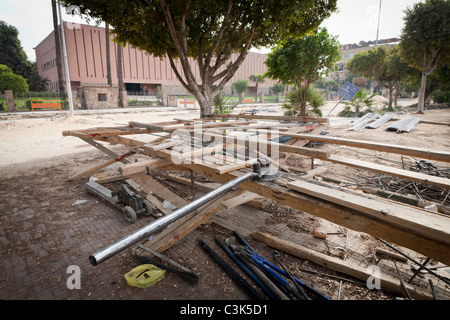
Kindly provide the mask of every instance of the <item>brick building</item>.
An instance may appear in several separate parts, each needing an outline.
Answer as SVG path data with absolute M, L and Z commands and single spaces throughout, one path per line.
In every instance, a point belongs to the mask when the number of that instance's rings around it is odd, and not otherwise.
M 106 45 L 105 28 L 80 24 L 75 24 L 64 22 L 64 28 L 72 90 L 77 93 L 82 87 L 96 85 L 103 86 L 107 84 Z M 155 94 L 159 85 L 166 95 L 184 95 L 188 94 L 177 78 L 170 65 L 168 59 L 161 59 L 128 45 L 123 48 L 122 60 L 123 78 L 127 92 L 134 92 Z M 58 78 L 56 64 L 56 56 L 54 31 L 52 32 L 35 47 L 37 67 L 41 76 L 49 80 L 49 90 L 58 91 Z M 267 70 L 264 62 L 266 58 L 265 54 L 249 52 L 246 59 L 225 88 L 226 93 L 231 93 L 231 83 L 243 79 L 249 81 L 249 92 L 255 92 L 255 84 L 249 80 L 250 74 L 264 74 Z M 110 35 L 111 72 L 113 85 L 117 87 L 117 44 L 112 40 L 114 36 Z M 274 85 L 273 81 L 268 79 L 258 86 L 258 92 L 268 93 L 270 87 Z M 195 60 L 191 58 L 192 68 L 198 78 L 198 68 Z M 181 64 L 177 62 L 180 72 L 182 72 Z

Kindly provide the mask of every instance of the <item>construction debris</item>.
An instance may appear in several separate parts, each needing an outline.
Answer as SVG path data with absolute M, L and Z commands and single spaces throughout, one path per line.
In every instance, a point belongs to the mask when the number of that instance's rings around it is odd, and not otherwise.
M 127 126 L 71 131 L 65 131 L 62 135 L 79 137 L 84 140 L 98 141 L 121 144 L 130 150 L 122 157 L 113 159 L 72 177 L 78 179 L 87 177 L 98 170 L 125 160 L 129 157 L 138 154 L 147 157 L 142 163 L 120 164 L 119 174 L 139 185 L 143 196 L 157 209 L 166 214 L 139 230 L 90 256 L 91 264 L 96 265 L 122 250 L 141 241 L 146 241 L 146 246 L 159 253 L 169 248 L 224 208 L 230 208 L 247 203 L 257 204 L 263 198 L 338 224 L 350 229 L 388 240 L 444 263 L 450 263 L 448 252 L 450 244 L 450 221 L 448 217 L 433 212 L 388 201 L 381 198 L 312 180 L 329 170 L 316 168 L 312 171 L 297 173 L 285 165 L 284 159 L 291 154 L 311 159 L 312 166 L 320 161 L 321 168 L 330 163 L 384 175 L 392 180 L 401 179 L 415 185 L 428 186 L 429 190 L 446 190 L 442 204 L 446 204 L 450 182 L 444 171 L 431 167 L 425 162 L 419 162 L 417 171 L 339 156 L 310 144 L 310 148 L 305 147 L 309 141 L 319 141 L 406 155 L 421 156 L 426 159 L 450 162 L 450 152 L 344 139 L 321 135 L 309 134 L 312 129 L 322 133 L 326 123 L 323 119 L 305 118 L 301 120 L 315 123 L 314 127 L 304 122 L 293 122 L 292 117 L 281 117 L 238 115 L 235 120 L 216 122 L 212 119 L 199 119 L 195 122 L 179 120 L 150 124 L 131 122 Z M 168 178 L 192 187 L 194 199 L 195 190 L 208 193 L 190 202 L 167 188 L 162 182 L 151 175 L 153 170 L 164 170 L 172 172 Z M 339 272 L 347 273 L 360 279 L 367 279 L 368 275 L 358 266 L 341 267 L 337 261 L 348 257 L 347 249 L 335 244 L 336 257 L 311 254 L 329 268 L 331 260 L 338 268 Z M 242 250 L 233 253 L 245 261 L 259 264 L 260 269 L 268 265 L 266 260 Z M 431 295 L 408 284 L 407 290 L 413 298 L 430 298 Z M 381 115 L 370 115 L 354 124 L 351 130 L 356 130 L 379 118 Z M 385 287 L 402 292 L 398 282 L 386 277 Z M 194 181 L 193 174 L 215 181 L 216 185 L 212 186 Z M 138 135 L 157 135 L 156 140 L 150 143 L 141 141 Z M 388 116 L 372 123 L 373 129 L 390 120 Z M 184 172 L 191 175 L 191 179 L 175 176 L 173 172 Z M 183 129 L 189 133 L 181 138 L 176 129 Z M 163 204 L 167 201 L 175 205 L 169 209 Z M 301 299 L 302 293 L 297 289 L 295 296 Z M 274 127 L 282 129 L 272 131 L 266 129 Z M 330 240 L 322 236 L 324 244 Z M 233 118 L 220 115 L 220 119 Z M 282 173 L 274 167 L 283 168 Z

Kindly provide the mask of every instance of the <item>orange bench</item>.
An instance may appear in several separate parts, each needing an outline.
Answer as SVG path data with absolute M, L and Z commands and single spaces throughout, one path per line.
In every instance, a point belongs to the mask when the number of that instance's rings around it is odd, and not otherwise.
M 31 102 L 32 110 L 34 113 L 34 109 L 37 108 L 59 108 L 60 112 L 61 110 L 61 101 L 59 100 L 32 100 Z

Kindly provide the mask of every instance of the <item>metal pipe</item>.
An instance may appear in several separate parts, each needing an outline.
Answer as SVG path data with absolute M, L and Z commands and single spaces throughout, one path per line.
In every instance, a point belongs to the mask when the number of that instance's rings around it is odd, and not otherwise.
M 232 188 L 253 177 L 257 177 L 259 173 L 250 172 L 226 183 L 220 187 L 184 206 L 144 227 L 120 240 L 114 243 L 102 250 L 89 256 L 90 263 L 95 266 L 127 248 L 147 238 L 152 234 L 159 231 L 170 224 L 202 206 L 214 199 L 224 194 Z

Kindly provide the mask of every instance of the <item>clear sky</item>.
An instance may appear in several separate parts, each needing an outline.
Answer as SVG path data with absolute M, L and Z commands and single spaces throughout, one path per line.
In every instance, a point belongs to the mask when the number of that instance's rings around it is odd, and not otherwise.
M 19 38 L 26 53 L 29 59 L 33 61 L 35 60 L 34 48 L 53 30 L 51 0 L 0 0 L 0 20 L 16 27 L 19 32 Z M 327 27 L 330 33 L 337 36 L 341 44 L 358 43 L 362 40 L 367 41 L 376 40 L 377 32 L 378 15 L 380 0 L 338 0 L 338 4 L 339 12 L 335 13 L 321 25 Z M 379 39 L 398 37 L 401 33 L 403 25 L 404 10 L 409 6 L 422 0 L 382 0 Z M 64 21 L 81 22 L 81 20 L 65 14 L 62 9 Z

